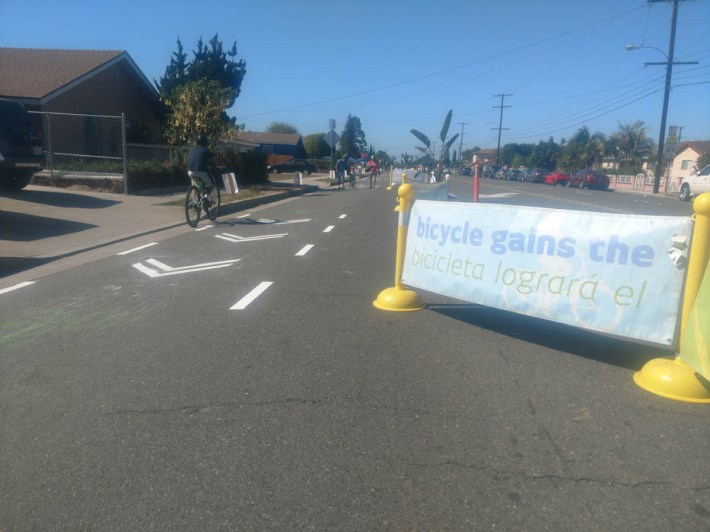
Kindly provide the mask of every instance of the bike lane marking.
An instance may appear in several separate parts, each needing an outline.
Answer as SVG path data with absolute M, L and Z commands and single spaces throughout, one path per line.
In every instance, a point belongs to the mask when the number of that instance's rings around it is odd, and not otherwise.
M 162 272 L 147 266 L 142 263 L 138 263 L 131 265 L 137 270 L 152 278 L 172 275 L 176 275 L 226 267 L 230 266 L 234 263 L 242 259 L 234 259 L 230 260 L 173 268 L 152 258 L 145 261 L 145 262 L 155 267 L 159 268 Z
M 223 233 L 219 235 L 215 235 L 215 238 L 217 238 L 235 243 L 240 242 L 245 242 L 281 238 L 288 235 L 288 233 L 267 235 L 256 236 L 250 237 L 244 237 L 228 233 Z
M 273 282 L 261 282 L 261 283 L 235 304 L 229 310 L 243 310 L 273 284 Z

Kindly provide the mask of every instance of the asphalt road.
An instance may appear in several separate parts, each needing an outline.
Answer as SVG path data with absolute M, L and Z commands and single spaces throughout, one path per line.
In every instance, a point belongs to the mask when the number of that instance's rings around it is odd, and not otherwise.
M 221 219 L 219 226 L 171 235 L 144 249 L 129 240 L 122 251 L 57 272 L 32 285 L 0 295 L 0 449 L 0 530 L 161 529 L 506 530 L 706 530 L 710 528 L 710 412 L 707 407 L 664 399 L 637 388 L 631 377 L 650 358 L 671 355 L 657 349 L 424 293 L 427 310 L 392 314 L 371 306 L 379 291 L 393 285 L 396 227 L 395 194 L 382 188 L 320 192 Z M 485 183 L 485 194 L 516 193 L 520 201 L 594 204 L 595 192 L 551 189 L 559 198 L 548 199 L 536 185 Z M 614 193 L 606 193 L 604 208 L 621 210 Z M 452 191 L 462 195 L 467 184 L 452 182 Z M 497 196 L 483 201 L 514 201 L 512 196 Z M 638 208 L 662 209 L 649 203 Z

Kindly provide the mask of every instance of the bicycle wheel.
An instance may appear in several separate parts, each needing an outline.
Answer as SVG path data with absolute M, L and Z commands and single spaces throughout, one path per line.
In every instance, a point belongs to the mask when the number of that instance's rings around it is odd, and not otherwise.
M 200 192 L 196 187 L 192 186 L 187 191 L 185 202 L 185 214 L 187 223 L 193 228 L 197 226 L 199 222 L 201 214 L 200 196 Z
M 211 221 L 215 221 L 218 215 L 221 202 L 220 189 L 216 186 L 214 186 L 208 195 L 210 206 L 206 211 L 207 215 Z

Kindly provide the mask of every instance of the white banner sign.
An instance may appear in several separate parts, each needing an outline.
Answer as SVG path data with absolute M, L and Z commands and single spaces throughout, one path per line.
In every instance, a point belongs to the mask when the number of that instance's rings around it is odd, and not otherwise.
M 468 203 L 416 201 L 410 215 L 402 282 L 408 285 L 471 302 L 620 336 L 666 345 L 674 344 L 684 273 L 678 266 L 680 249 L 668 254 L 673 245 L 688 240 L 691 229 L 689 218 L 611 214 L 514 206 Z

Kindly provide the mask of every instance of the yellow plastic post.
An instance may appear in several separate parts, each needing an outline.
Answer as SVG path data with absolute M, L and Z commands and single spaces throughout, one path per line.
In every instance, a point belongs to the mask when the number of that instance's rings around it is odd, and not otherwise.
M 401 280 L 407 236 L 407 220 L 414 200 L 414 190 L 411 185 L 404 183 L 398 187 L 398 207 L 394 210 L 399 212 L 399 219 L 397 237 L 396 264 L 395 269 L 395 286 L 382 290 L 373 304 L 377 309 L 393 311 L 410 311 L 421 310 L 425 306 L 416 292 L 403 287 Z
M 660 358 L 651 360 L 638 372 L 634 374 L 634 380 L 638 386 L 652 393 L 675 400 L 697 403 L 710 403 L 710 383 L 677 357 L 673 360 Z M 681 314 L 680 343 L 682 344 L 687 323 L 698 293 L 710 259 L 710 193 L 704 193 L 697 197 L 693 203 L 695 225 L 693 233 Z

